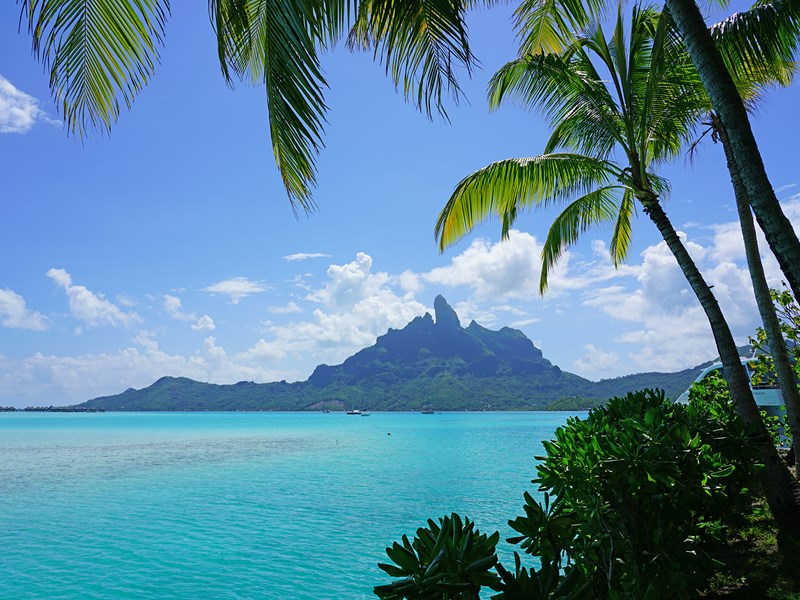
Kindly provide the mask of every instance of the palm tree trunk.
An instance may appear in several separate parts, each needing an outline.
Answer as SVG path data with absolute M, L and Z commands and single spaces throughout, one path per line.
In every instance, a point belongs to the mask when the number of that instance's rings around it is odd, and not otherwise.
M 761 260 L 757 242 L 756 233 L 746 191 L 734 163 L 726 132 L 716 115 L 712 115 L 712 121 L 722 143 L 734 190 L 749 270 L 758 307 L 772 357 L 774 361 L 779 384 L 785 404 L 795 457 L 800 457 L 800 392 L 798 388 L 796 375 L 790 361 L 788 351 L 781 329 L 779 320 L 773 303 Z
M 800 543 L 800 487 L 772 443 L 762 421 L 749 384 L 749 379 L 741 362 L 734 339 L 716 299 L 677 234 L 663 209 L 656 199 L 642 201 L 645 212 L 657 227 L 690 284 L 707 316 L 725 373 L 731 395 L 737 407 L 737 411 L 751 431 L 752 441 L 759 452 L 764 467 L 760 472 L 761 481 L 767 501 L 777 525 L 779 541 L 791 545 Z
M 706 26 L 695 0 L 664 0 L 672 16 L 713 105 L 719 116 L 729 137 L 734 160 L 756 217 L 795 297 L 800 300 L 800 242 L 790 222 L 783 212 L 768 178 L 743 102 Z

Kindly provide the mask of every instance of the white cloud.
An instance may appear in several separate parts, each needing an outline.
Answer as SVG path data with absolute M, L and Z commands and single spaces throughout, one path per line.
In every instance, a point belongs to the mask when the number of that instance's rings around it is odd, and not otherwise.
M 717 352 L 706 316 L 689 284 L 664 241 L 644 249 L 641 264 L 632 267 L 636 273 L 636 286 L 616 285 L 593 289 L 584 294 L 584 305 L 598 308 L 616 322 L 634 324 L 634 329 L 622 329 L 615 341 L 633 346 L 626 359 L 630 371 L 670 371 L 695 365 L 715 357 Z M 713 226 L 714 235 L 705 246 L 680 233 L 681 237 L 713 292 L 738 343 L 744 343 L 759 323 L 749 275 L 737 240 L 738 222 Z M 581 359 L 575 363 L 576 368 L 591 372 L 593 363 L 590 359 Z
M 213 320 L 209 315 L 205 314 L 197 320 L 196 323 L 192 324 L 191 328 L 196 331 L 213 331 L 216 327 L 214 320 Z
M 331 265 L 327 271 L 328 279 L 323 287 L 309 291 L 306 299 L 317 303 L 319 307 L 313 311 L 311 319 L 282 325 L 270 325 L 265 330 L 274 338 L 269 342 L 263 342 L 257 351 L 253 349 L 247 352 L 276 356 L 281 352 L 307 361 L 312 356 L 315 362 L 339 362 L 354 352 L 375 342 L 377 336 L 383 334 L 391 327 L 403 327 L 413 318 L 426 312 L 426 306 L 415 300 L 412 294 L 398 295 L 393 288 L 398 281 L 383 272 L 372 273 L 372 258 L 364 253 L 358 253 L 354 261 L 341 265 Z
M 4 327 L 11 328 L 26 329 L 38 331 L 46 330 L 49 326 L 49 321 L 47 317 L 36 311 L 32 311 L 26 307 L 26 303 L 23 297 L 12 290 L 8 289 L 0 289 L 0 324 Z
M 583 348 L 585 352 L 584 356 L 576 360 L 573 364 L 574 369 L 581 372 L 590 374 L 595 378 L 604 378 L 609 371 L 613 373 L 618 372 L 621 363 L 620 358 L 616 352 L 610 351 L 604 351 L 591 344 L 584 344 Z
M 484 239 L 475 239 L 464 252 L 453 257 L 450 265 L 434 269 L 420 276 L 429 282 L 440 285 L 469 287 L 475 301 L 484 302 L 490 300 L 532 300 L 540 297 L 539 286 L 542 246 L 533 235 L 511 229 L 508 239 L 492 244 Z M 614 267 L 607 246 L 601 240 L 593 240 L 591 244 L 592 254 L 591 259 L 577 261 L 577 255 L 566 252 L 548 274 L 548 287 L 543 299 L 550 299 L 572 291 L 592 287 L 602 282 L 636 275 L 636 268 L 625 264 Z
M 303 309 L 293 301 L 290 301 L 287 305 L 281 306 L 269 306 L 268 311 L 275 314 L 292 314 L 299 313 L 303 312 Z
M 217 327 L 214 321 L 209 315 L 205 314 L 199 319 L 194 312 L 185 312 L 183 309 L 181 298 L 167 294 L 164 297 L 163 306 L 166 313 L 174 319 L 186 322 L 193 322 L 190 326 L 194 331 L 212 331 Z
M 292 262 L 301 261 L 316 258 L 327 258 L 331 256 L 329 254 L 319 253 L 297 253 L 284 256 L 284 260 Z
M 56 125 L 62 125 L 59 121 L 49 118 L 45 112 L 40 108 L 39 100 L 19 90 L 9 81 L 0 75 L 0 133 L 27 133 L 38 121 Z
M 113 326 L 128 326 L 141 320 L 137 314 L 124 312 L 119 307 L 112 303 L 101 293 L 95 293 L 80 285 L 74 285 L 70 274 L 64 270 L 54 268 L 47 271 L 46 275 L 63 288 L 67 296 L 72 316 L 81 320 L 92 326 L 108 325 Z
M 251 295 L 267 291 L 270 288 L 262 282 L 255 282 L 243 277 L 236 277 L 215 283 L 203 289 L 205 291 L 214 294 L 220 294 L 229 296 L 231 304 L 237 304 L 243 299 Z
M 424 283 L 422 278 L 420 275 L 409 270 L 405 270 L 398 278 L 398 282 L 402 290 L 407 293 L 416 294 L 421 292 L 424 288 Z
M 120 393 L 129 387 L 140 388 L 148 386 L 163 376 L 183 376 L 199 381 L 233 383 L 243 380 L 265 382 L 283 378 L 287 373 L 265 367 L 262 360 L 245 360 L 243 356 L 230 357 L 212 336 L 203 341 L 203 346 L 188 356 L 161 351 L 154 332 L 140 330 L 134 338 L 131 345 L 114 353 L 91 353 L 74 356 L 46 355 L 40 352 L 22 359 L 13 359 L 0 355 L 0 398 L 14 398 L 19 405 L 51 405 L 56 397 L 60 404 L 79 403 L 94 397 Z
M 163 306 L 168 315 L 177 320 L 184 321 L 196 321 L 198 317 L 193 313 L 188 313 L 183 311 L 181 298 L 167 294 L 164 297 Z
M 137 303 L 135 299 L 123 293 L 119 293 L 116 297 L 118 304 L 128 308 L 134 307 Z
M 540 322 L 542 319 L 534 317 L 513 322 L 510 326 L 514 328 L 519 328 L 534 324 Z
M 466 250 L 452 258 L 450 265 L 434 269 L 423 276 L 426 281 L 439 285 L 454 286 L 470 286 L 473 290 L 477 300 L 520 298 L 531 298 L 538 294 L 538 286 L 540 271 L 541 246 L 533 236 L 527 233 L 512 230 L 507 240 L 493 244 L 484 239 L 475 239 Z
M 261 338 L 255 345 L 244 352 L 236 356 L 243 359 L 257 359 L 278 360 L 283 359 L 286 355 L 286 351 L 282 343 L 274 342 L 268 342 Z

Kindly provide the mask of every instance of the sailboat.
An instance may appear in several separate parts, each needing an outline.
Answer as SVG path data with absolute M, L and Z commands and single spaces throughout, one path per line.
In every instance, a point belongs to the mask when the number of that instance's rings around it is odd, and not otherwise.
M 370 413 L 366 409 L 366 393 L 364 393 L 362 400 L 362 409 L 353 409 L 346 412 L 347 415 L 351 415 L 370 416 Z

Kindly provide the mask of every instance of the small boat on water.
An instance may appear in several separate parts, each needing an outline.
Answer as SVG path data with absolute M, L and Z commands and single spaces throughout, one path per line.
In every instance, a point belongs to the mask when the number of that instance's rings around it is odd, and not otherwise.
M 423 414 L 434 414 L 435 412 L 435 410 L 431 408 L 423 408 L 420 412 Z
M 351 415 L 370 416 L 370 414 L 366 408 L 366 393 L 364 393 L 362 400 L 362 409 L 353 409 L 346 412 L 347 415 Z

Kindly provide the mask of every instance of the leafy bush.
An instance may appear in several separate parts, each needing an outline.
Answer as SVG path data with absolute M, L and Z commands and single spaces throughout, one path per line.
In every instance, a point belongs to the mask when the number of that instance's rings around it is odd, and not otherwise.
M 591 585 L 595 597 L 619 595 L 640 598 L 682 597 L 701 585 L 714 566 L 702 545 L 717 535 L 729 508 L 736 504 L 752 474 L 754 457 L 749 453 L 747 435 L 732 406 L 723 402 L 690 402 L 689 406 L 666 402 L 663 392 L 647 390 L 611 400 L 606 406 L 593 410 L 584 422 L 574 418 L 555 432 L 555 440 L 545 443 L 547 455 L 537 470 L 540 489 L 556 496 L 554 514 L 570 517 L 575 536 L 559 549 Z M 523 540 L 542 551 L 541 535 L 551 523 L 518 521 L 510 523 L 523 536 L 513 541 Z
M 496 532 L 490 536 L 480 533 L 469 519 L 462 519 L 456 513 L 439 519 L 438 523 L 428 519 L 428 528 L 419 528 L 412 543 L 404 534 L 401 544 L 396 542 L 385 551 L 394 564 L 378 564 L 388 575 L 402 579 L 387 585 L 375 587 L 374 594 L 385 600 L 477 600 L 482 586 L 496 589 L 500 577 L 490 571 L 497 563 L 495 549 L 500 535 Z
M 516 552 L 514 572 L 499 564 L 486 544 L 477 544 L 481 551 L 470 554 L 472 571 L 464 571 L 465 562 L 451 561 L 450 541 L 438 542 L 446 523 L 442 520 L 440 529 L 419 530 L 414 543 L 396 544 L 386 552 L 398 566 L 380 565 L 388 574 L 405 579 L 374 590 L 382 599 L 479 597 L 442 595 L 443 584 L 481 583 L 500 593 L 492 598 L 507 600 L 558 598 L 684 598 L 702 587 L 715 564 L 705 551 L 706 544 L 719 538 L 732 509 L 737 509 L 755 469 L 755 459 L 743 426 L 726 395 L 714 380 L 695 389 L 688 405 L 669 403 L 661 391 L 646 390 L 610 400 L 606 406 L 593 409 L 584 421 L 572 416 L 546 445 L 534 482 L 543 494 L 542 504 L 526 492 L 524 514 L 508 523 L 519 535 L 508 540 L 540 559 L 540 569 L 524 568 Z M 431 587 L 425 582 L 429 572 L 436 574 L 429 580 L 441 592 L 425 595 Z M 474 571 L 478 566 L 486 570 L 484 580 Z M 470 548 L 469 544 L 458 542 L 458 548 Z M 390 587 L 395 595 L 384 594 Z
M 800 307 L 791 293 L 787 290 L 780 291 L 772 289 L 770 293 L 780 320 L 780 327 L 795 366 L 795 370 L 800 380 Z M 761 352 L 753 366 L 755 371 L 753 379 L 754 383 L 775 384 L 775 375 L 774 362 L 770 354 L 765 331 L 759 326 L 755 338 L 750 338 L 750 344 L 756 350 Z

